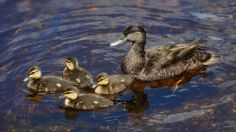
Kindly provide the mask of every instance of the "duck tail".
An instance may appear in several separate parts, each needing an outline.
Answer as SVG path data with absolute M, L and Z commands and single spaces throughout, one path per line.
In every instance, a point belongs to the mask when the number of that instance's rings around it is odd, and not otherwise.
M 201 49 L 199 50 L 203 49 L 208 48 L 210 47 L 205 44 L 206 41 L 202 38 L 198 38 L 189 43 L 195 45 L 196 45 L 197 49 Z
M 206 61 L 202 63 L 206 66 L 208 66 L 215 65 L 219 63 L 220 61 L 220 56 L 218 54 L 214 53 L 210 53 L 211 55 L 211 57 Z

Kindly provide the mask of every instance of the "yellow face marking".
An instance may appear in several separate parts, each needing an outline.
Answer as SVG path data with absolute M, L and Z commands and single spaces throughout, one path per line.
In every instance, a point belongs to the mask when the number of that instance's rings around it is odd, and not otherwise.
M 102 86 L 97 86 L 95 90 L 95 93 L 100 94 L 108 94 L 108 90 Z
M 65 97 L 69 99 L 74 100 L 78 97 L 77 93 L 76 93 L 73 91 L 67 91 L 69 92 L 65 92 L 64 95 Z
M 37 70 L 35 70 L 29 73 L 29 78 L 33 78 L 36 79 L 40 78 L 42 74 L 41 75 L 41 71 Z
M 71 62 L 66 61 L 65 63 L 68 69 L 70 70 L 74 70 L 74 68 L 75 68 L 73 63 Z
M 108 85 L 109 81 L 109 79 L 104 77 L 104 78 L 99 79 L 97 83 L 97 85 Z

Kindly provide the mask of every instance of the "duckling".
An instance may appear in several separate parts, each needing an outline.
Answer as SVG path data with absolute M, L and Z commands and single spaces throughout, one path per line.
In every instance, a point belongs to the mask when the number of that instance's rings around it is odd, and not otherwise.
M 131 75 L 117 75 L 119 74 L 109 76 L 107 73 L 103 72 L 99 74 L 98 74 L 96 78 L 96 82 L 97 82 L 95 90 L 95 93 L 102 94 L 113 94 L 118 93 L 126 89 L 130 83 L 131 84 L 134 80 L 134 77 Z
M 50 93 L 59 92 L 63 92 L 67 87 L 71 86 L 75 86 L 75 84 L 66 80 L 64 80 L 61 78 L 54 76 L 46 76 L 42 77 L 42 72 L 39 66 L 34 66 L 30 68 L 27 73 L 27 77 L 24 80 L 24 82 L 27 82 L 28 80 L 27 86 L 31 89 L 42 92 Z
M 78 63 L 77 59 L 73 57 L 68 57 L 67 59 L 66 57 L 65 64 L 66 66 L 64 70 L 62 75 L 63 79 L 64 79 L 77 83 L 80 87 L 81 88 L 85 88 L 92 87 L 94 84 L 92 76 L 87 70 L 79 66 Z
M 204 51 L 199 45 L 198 47 L 198 42 L 194 42 L 187 44 L 166 45 L 150 47 L 152 48 L 145 50 L 146 38 L 146 33 L 143 27 L 136 25 L 130 25 L 124 30 L 123 35 L 119 40 L 110 44 L 110 46 L 117 46 L 126 42 L 131 42 L 132 46 L 130 50 L 123 60 L 122 59 L 121 68 L 122 72 L 128 74 L 133 74 L 137 80 L 148 81 L 153 81 L 157 80 L 166 79 L 179 75 L 187 71 L 216 64 L 219 63 L 219 59 L 216 54 L 208 51 Z
M 104 108 L 113 105 L 113 101 L 110 100 L 96 94 L 80 94 L 79 90 L 73 87 L 69 87 L 64 93 L 65 98 L 65 106 L 68 107 L 76 109 L 89 110 L 93 110 L 99 108 Z

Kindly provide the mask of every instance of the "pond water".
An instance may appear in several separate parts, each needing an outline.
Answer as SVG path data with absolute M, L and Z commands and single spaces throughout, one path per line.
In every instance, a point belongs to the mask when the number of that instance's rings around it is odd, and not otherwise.
M 41 131 L 152 131 L 236 131 L 236 22 L 236 0 L 217 1 L 213 0 L 147 0 L 119 1 L 101 0 L 95 1 L 79 0 L 24 0 L 20 1 L 12 0 L 0 0 L 0 82 L 0 117 L 0 131 L 24 131 L 28 130 Z M 180 89 L 173 93 L 169 86 L 152 88 L 146 87 L 142 93 L 135 94 L 129 90 L 120 94 L 115 98 L 124 103 L 118 103 L 111 107 L 94 111 L 81 111 L 62 108 L 64 100 L 59 98 L 60 94 L 41 96 L 35 96 L 29 93 L 27 86 L 22 81 L 26 75 L 28 68 L 34 65 L 39 65 L 42 69 L 44 75 L 55 75 L 60 76 L 64 67 L 63 60 L 70 55 L 78 58 L 80 64 L 91 72 L 94 77 L 100 72 L 121 73 L 120 68 L 121 60 L 131 47 L 127 45 L 118 47 L 109 47 L 109 43 L 119 38 L 124 28 L 131 24 L 142 24 L 147 31 L 147 48 L 156 45 L 175 43 L 188 42 L 201 37 L 208 49 L 219 54 L 221 61 L 219 65 L 206 69 L 207 76 L 197 75 L 192 77 L 189 81 L 182 85 Z

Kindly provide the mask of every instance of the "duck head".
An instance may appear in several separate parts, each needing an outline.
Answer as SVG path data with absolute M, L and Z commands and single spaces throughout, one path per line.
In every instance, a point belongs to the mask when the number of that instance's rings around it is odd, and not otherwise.
M 109 81 L 108 76 L 108 74 L 104 72 L 103 72 L 99 74 L 98 74 L 96 78 L 97 86 L 103 86 L 108 85 Z
M 133 44 L 145 44 L 146 38 L 146 33 L 143 27 L 139 25 L 131 25 L 127 27 L 124 31 L 121 38 L 120 39 L 116 41 L 111 43 L 110 46 L 117 46 L 122 44 L 126 42 L 131 42 Z
M 24 83 L 25 82 L 29 80 L 36 80 L 41 78 L 42 74 L 41 70 L 39 66 L 34 66 L 30 68 L 27 73 L 27 77 L 24 79 Z
M 77 66 L 78 68 L 78 62 L 76 58 L 72 57 L 67 57 L 69 58 L 66 58 L 65 62 L 64 62 L 67 68 L 67 69 L 72 70 L 74 70 Z
M 70 87 L 66 89 L 64 93 L 64 97 L 67 99 L 72 100 L 74 100 L 78 98 L 80 92 L 79 91 L 76 87 Z

